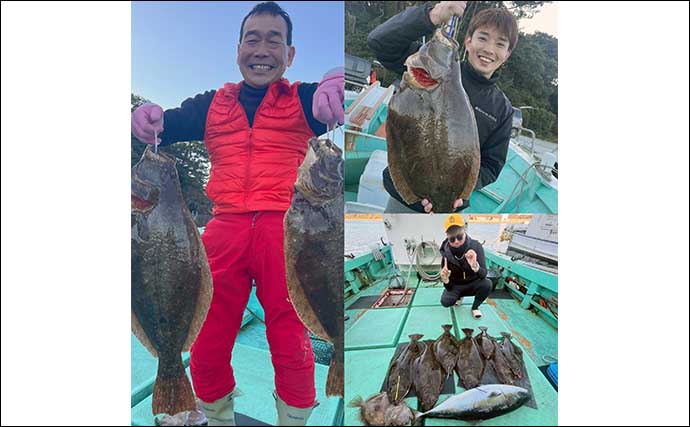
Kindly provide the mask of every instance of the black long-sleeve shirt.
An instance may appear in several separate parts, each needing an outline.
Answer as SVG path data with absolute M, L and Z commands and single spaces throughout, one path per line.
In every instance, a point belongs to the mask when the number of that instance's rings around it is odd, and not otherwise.
M 449 278 L 449 282 L 446 286 L 448 289 L 454 285 L 461 285 L 470 283 L 478 279 L 484 279 L 487 275 L 486 261 L 484 251 L 482 246 L 478 241 L 473 239 L 467 234 L 465 243 L 459 248 L 451 248 L 447 239 L 442 242 L 440 250 L 442 257 L 442 265 L 445 265 L 445 259 L 451 273 Z M 471 249 L 477 254 L 477 261 L 479 268 L 477 272 L 473 271 L 464 254 Z
M 162 146 L 181 141 L 195 141 L 204 139 L 207 114 L 216 91 L 211 90 L 187 99 L 177 108 L 169 109 L 164 112 L 164 130 L 160 136 Z M 298 86 L 298 93 L 303 110 L 308 123 L 315 135 L 323 135 L 326 131 L 326 125 L 314 119 L 312 111 L 313 96 L 319 83 L 303 83 Z M 268 89 L 256 89 L 244 83 L 240 88 L 239 101 L 247 115 L 250 127 L 252 127 L 255 114 Z
M 479 175 L 475 189 L 480 189 L 496 181 L 505 163 L 509 145 L 513 111 L 512 104 L 496 84 L 498 77 L 495 72 L 490 80 L 476 72 L 468 62 L 462 62 L 461 67 L 462 84 L 474 109 L 479 137 L 481 158 Z M 426 4 L 421 6 L 410 7 L 375 28 L 368 36 L 368 45 L 382 65 L 391 70 L 401 74 L 405 71 L 404 63 L 407 57 L 419 50 L 422 44 L 418 41 L 422 36 L 431 34 L 436 28 L 428 16 L 432 5 Z M 383 172 L 384 186 L 391 196 L 412 209 L 423 212 L 423 208 L 419 202 L 409 206 L 396 191 L 387 168 Z

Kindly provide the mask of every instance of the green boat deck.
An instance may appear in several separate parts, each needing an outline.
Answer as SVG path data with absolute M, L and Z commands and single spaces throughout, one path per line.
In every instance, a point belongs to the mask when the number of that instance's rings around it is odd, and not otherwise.
M 237 398 L 235 408 L 238 425 L 276 425 L 277 415 L 272 394 L 274 387 L 274 373 L 265 333 L 265 326 L 262 321 L 263 312 L 253 291 L 248 307 L 254 314 L 245 311 L 243 325 L 233 350 L 232 363 L 236 382 L 243 395 Z M 131 401 L 131 421 L 133 426 L 154 426 L 154 418 L 151 407 L 153 386 L 156 375 L 158 362 L 139 342 L 132 334 L 131 341 L 131 384 L 132 388 Z M 327 365 L 316 363 L 315 375 L 316 398 L 319 403 L 308 420 L 308 425 L 343 425 L 343 398 L 325 397 L 325 387 L 328 369 Z M 183 353 L 183 361 L 191 381 L 189 373 L 189 353 Z M 312 340 L 315 353 L 323 353 L 322 348 L 318 348 Z M 323 358 L 323 354 L 318 354 L 317 361 Z
M 454 324 L 453 332 L 457 339 L 461 337 L 461 328 L 473 328 L 478 333 L 478 326 L 487 326 L 489 334 L 498 337 L 501 332 L 510 332 L 514 337 L 513 342 L 523 348 L 525 365 L 538 410 L 524 406 L 508 414 L 488 420 L 470 423 L 458 420 L 427 419 L 423 422 L 428 426 L 459 425 L 557 425 L 557 392 L 538 368 L 546 364 L 545 356 L 557 357 L 558 343 L 557 330 L 533 312 L 523 309 L 517 300 L 505 298 L 489 298 L 481 307 L 483 318 L 479 320 L 472 319 L 471 312 L 472 297 L 462 299 L 462 304 L 446 309 L 439 304 L 443 288 L 441 283 L 419 283 L 414 273 L 410 278 L 409 288 L 416 289 L 411 301 L 406 307 L 385 307 L 373 309 L 346 309 L 361 296 L 381 295 L 387 290 L 388 280 L 384 275 L 369 287 L 363 289 L 347 298 L 345 303 L 347 319 L 345 338 L 345 368 L 346 372 L 345 395 L 346 404 L 359 395 L 364 399 L 381 391 L 390 361 L 398 345 L 409 341 L 408 335 L 414 333 L 424 334 L 424 339 L 435 339 L 442 333 L 441 324 Z M 359 408 L 345 407 L 345 425 L 363 425 L 359 415 Z M 464 391 L 454 373 L 455 394 Z M 416 409 L 416 397 L 405 399 L 411 408 Z M 441 395 L 438 402 L 442 402 L 452 395 Z

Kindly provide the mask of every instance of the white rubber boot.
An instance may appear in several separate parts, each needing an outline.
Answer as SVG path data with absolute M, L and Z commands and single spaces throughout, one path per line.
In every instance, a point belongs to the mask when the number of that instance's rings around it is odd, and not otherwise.
M 298 408 L 290 406 L 280 399 L 274 390 L 273 395 L 276 402 L 276 407 L 278 415 L 278 426 L 306 426 L 307 421 L 313 410 L 320 403 L 316 402 L 311 408 Z
M 208 420 L 208 426 L 236 426 L 234 410 L 234 399 L 242 395 L 242 392 L 236 387 L 231 393 L 211 403 L 200 401 L 200 405 Z

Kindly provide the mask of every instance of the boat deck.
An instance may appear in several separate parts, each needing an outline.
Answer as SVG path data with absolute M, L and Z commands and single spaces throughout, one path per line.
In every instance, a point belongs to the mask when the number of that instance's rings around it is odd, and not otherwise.
M 484 318 L 475 321 L 470 314 L 473 297 L 463 299 L 462 304 L 446 309 L 439 304 L 443 288 L 441 283 L 418 283 L 414 273 L 410 279 L 410 288 L 416 288 L 409 306 L 368 309 L 347 309 L 360 298 L 381 295 L 387 288 L 388 281 L 384 278 L 346 300 L 345 306 L 347 315 L 345 341 L 345 367 L 346 371 L 345 402 L 349 402 L 358 395 L 365 399 L 381 391 L 390 361 L 398 345 L 408 342 L 408 335 L 414 333 L 424 334 L 424 339 L 435 339 L 442 333 L 441 324 L 454 324 L 453 332 L 457 339 L 462 335 L 461 328 L 473 328 L 478 333 L 478 326 L 487 326 L 489 334 L 497 337 L 505 330 L 513 335 L 513 342 L 523 348 L 525 366 L 531 385 L 537 408 L 523 406 L 508 414 L 480 422 L 468 422 L 457 420 L 427 419 L 423 422 L 428 426 L 461 425 L 557 425 L 557 392 L 538 368 L 545 364 L 544 355 L 557 358 L 558 340 L 557 330 L 531 311 L 526 310 L 504 290 L 494 292 L 481 308 Z M 345 407 L 345 425 L 364 425 L 359 417 L 359 408 Z M 449 394 L 441 394 L 439 403 L 452 395 L 464 391 L 454 373 L 455 390 Z M 405 399 L 411 408 L 416 409 L 416 397 Z
M 272 394 L 274 387 L 274 373 L 265 333 L 265 326 L 262 321 L 263 313 L 253 291 L 249 306 L 256 316 L 246 311 L 241 330 L 233 350 L 232 363 L 237 386 L 243 393 L 236 401 L 236 425 L 277 425 L 277 415 Z M 132 426 L 151 426 L 155 423 L 151 407 L 153 386 L 157 370 L 157 361 L 139 342 L 132 334 L 131 341 L 131 384 L 132 388 L 131 413 Z M 315 376 L 316 398 L 320 403 L 314 410 L 308 421 L 308 425 L 343 425 L 343 398 L 325 397 L 325 388 L 328 366 L 321 363 L 316 363 Z M 318 361 L 326 363 L 323 350 L 313 339 L 312 343 Z M 189 354 L 184 352 L 183 359 L 189 378 Z

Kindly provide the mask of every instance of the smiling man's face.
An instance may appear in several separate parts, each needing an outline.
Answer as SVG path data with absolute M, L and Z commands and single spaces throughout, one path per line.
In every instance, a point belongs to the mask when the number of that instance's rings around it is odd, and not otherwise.
M 281 16 L 264 13 L 250 16 L 245 22 L 241 41 L 238 47 L 237 61 L 242 75 L 246 83 L 255 88 L 265 88 L 282 77 L 287 67 L 291 65 L 294 57 L 295 51 L 294 46 L 287 46 L 287 24 Z
M 465 44 L 467 51 L 468 59 L 470 63 L 476 71 L 488 79 L 492 77 L 493 73 L 508 59 L 511 53 L 509 49 L 509 39 L 495 28 L 485 26 L 477 28 L 471 37 L 466 37 Z

